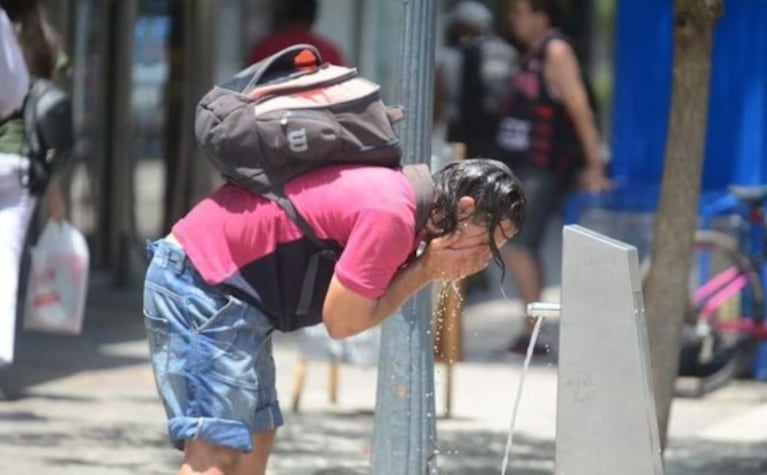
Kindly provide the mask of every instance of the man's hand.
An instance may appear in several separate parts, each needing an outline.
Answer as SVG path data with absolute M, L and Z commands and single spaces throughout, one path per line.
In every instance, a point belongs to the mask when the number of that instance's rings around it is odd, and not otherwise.
M 447 280 L 458 279 L 476 273 L 487 267 L 492 257 L 489 246 L 487 232 L 477 233 L 466 235 L 459 230 L 449 235 L 433 239 L 428 245 L 420 260 L 428 280 Z
M 612 182 L 608 179 L 602 166 L 597 165 L 595 166 L 587 166 L 580 175 L 580 187 L 586 191 L 592 193 L 597 193 L 607 191 L 612 188 Z
M 484 269 L 490 263 L 491 255 L 487 228 L 464 221 L 454 233 L 432 240 L 422 255 L 414 262 L 400 270 L 392 280 L 385 294 L 376 299 L 363 296 L 346 287 L 336 276 L 332 278 L 326 296 L 323 308 L 323 320 L 330 335 L 334 338 L 342 338 L 350 336 L 376 325 L 395 311 L 410 296 L 431 281 L 437 279 L 448 280 L 461 278 Z M 516 230 L 508 226 L 499 229 L 495 244 L 503 245 L 508 236 L 514 234 Z

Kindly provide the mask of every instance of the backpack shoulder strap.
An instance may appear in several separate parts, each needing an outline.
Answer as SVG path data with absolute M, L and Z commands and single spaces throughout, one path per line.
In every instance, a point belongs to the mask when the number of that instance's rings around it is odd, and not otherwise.
M 298 228 L 304 236 L 311 240 L 316 245 L 321 249 L 326 249 L 328 246 L 319 239 L 311 226 L 306 221 L 302 215 L 298 211 L 288 197 L 286 196 L 282 187 L 275 187 L 260 194 L 277 203 Z
M 422 229 L 428 219 L 433 205 L 434 189 L 434 183 L 428 165 L 423 164 L 404 165 L 402 169 L 404 174 L 410 182 L 414 189 L 416 206 L 415 227 L 416 231 Z M 300 214 L 282 191 L 271 190 L 262 195 L 278 203 L 306 237 L 323 249 L 328 247 L 316 235 L 311 227 Z
M 402 169 L 404 174 L 412 184 L 415 194 L 416 209 L 415 222 L 415 227 L 416 231 L 420 231 L 425 225 L 428 219 L 433 205 L 434 193 L 434 183 L 428 165 L 424 164 L 418 164 L 414 165 L 404 165 Z

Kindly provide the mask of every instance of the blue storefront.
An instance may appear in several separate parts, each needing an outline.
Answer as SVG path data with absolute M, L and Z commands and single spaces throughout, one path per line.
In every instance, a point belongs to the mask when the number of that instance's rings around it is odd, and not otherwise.
M 566 217 L 567 221 L 579 220 L 637 245 L 641 252 L 648 250 L 651 216 L 656 207 L 666 145 L 671 95 L 673 36 L 673 2 L 669 0 L 618 0 L 615 33 L 615 78 L 610 135 L 611 174 L 617 185 L 614 192 L 599 197 L 578 195 L 571 201 Z M 712 72 L 702 185 L 701 205 L 705 206 L 722 197 L 730 184 L 767 184 L 767 27 L 767 0 L 724 0 L 725 12 L 716 25 L 712 55 Z M 598 209 L 596 221 L 588 211 Z
M 703 191 L 720 191 L 731 183 L 754 184 L 767 182 L 767 137 L 767 27 L 767 0 L 725 0 L 725 12 L 716 27 L 713 47 L 711 89 L 703 182 Z M 659 183 L 662 169 L 671 93 L 672 37 L 672 2 L 668 0 L 646 0 L 641 2 L 619 1 L 616 31 L 616 81 L 612 135 L 613 175 L 621 182 L 637 185 L 651 185 Z

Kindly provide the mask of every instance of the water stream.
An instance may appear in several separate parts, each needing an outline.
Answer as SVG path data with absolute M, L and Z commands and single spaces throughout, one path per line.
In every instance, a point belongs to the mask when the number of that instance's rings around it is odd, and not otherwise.
M 534 347 L 540 331 L 540 328 L 544 318 L 539 316 L 536 321 L 528 346 L 522 372 L 517 390 L 516 398 L 514 404 L 508 437 L 503 461 L 501 471 L 501 475 L 506 475 L 508 465 L 513 441 L 513 436 L 524 383 L 525 377 L 528 371 L 530 362 L 532 358 Z

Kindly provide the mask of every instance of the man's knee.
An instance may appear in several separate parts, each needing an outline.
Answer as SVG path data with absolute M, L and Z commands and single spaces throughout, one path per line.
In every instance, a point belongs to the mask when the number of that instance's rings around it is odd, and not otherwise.
M 196 439 L 186 439 L 184 449 L 184 465 L 193 471 L 189 473 L 212 475 L 225 474 L 230 474 L 234 473 L 241 455 L 241 453 L 234 449 L 215 445 Z

